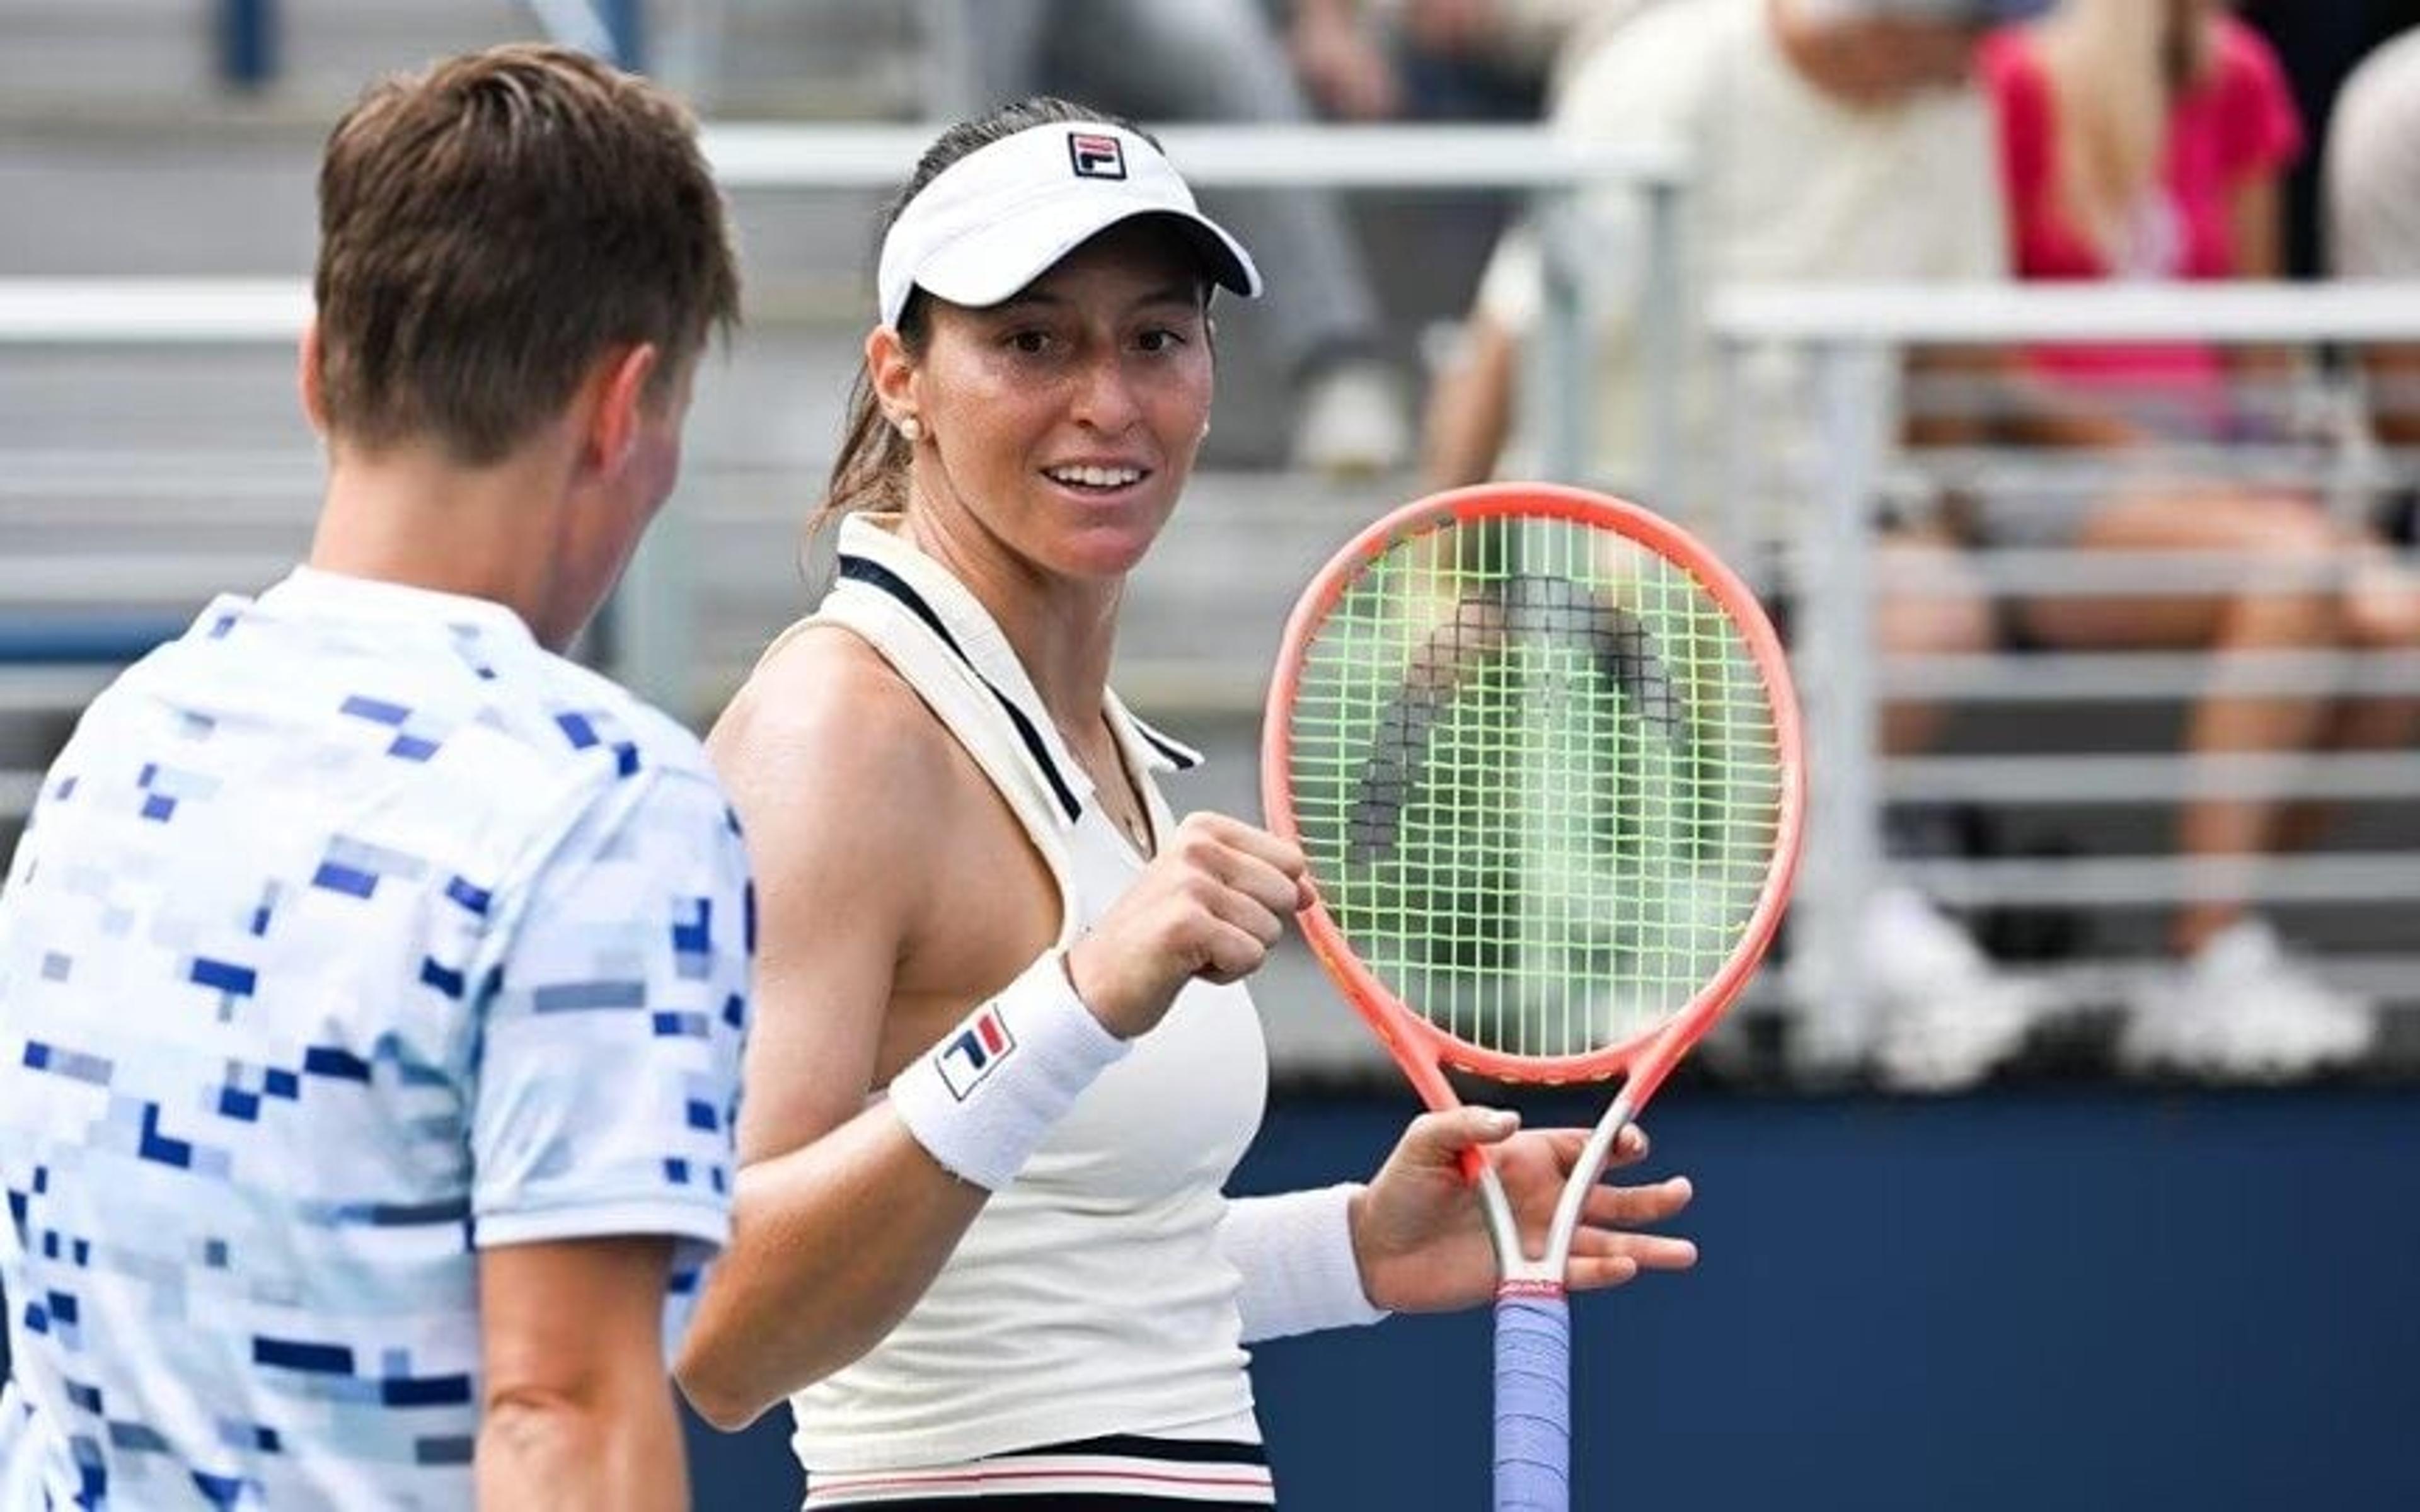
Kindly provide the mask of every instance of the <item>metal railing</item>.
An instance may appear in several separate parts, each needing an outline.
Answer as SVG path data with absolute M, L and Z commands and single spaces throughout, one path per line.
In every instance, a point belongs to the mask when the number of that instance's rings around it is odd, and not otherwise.
M 0 442 L 0 505 L 21 542 L 51 519 L 44 551 L 0 552 L 0 603 L 52 617 L 116 609 L 117 644 L 80 646 L 86 669 L 27 668 L 22 657 L 0 682 L 0 705 L 20 708 L 88 695 L 105 663 L 132 658 L 172 629 L 197 590 L 266 581 L 288 560 L 297 503 L 317 491 L 318 457 L 296 424 L 290 448 L 201 439 L 146 444 L 138 417 L 89 440 L 26 430 Z M 1529 193 L 1552 223 L 1584 188 L 1626 183 L 1646 197 L 1668 277 L 1672 273 L 1682 164 L 1669 153 L 1578 147 L 1527 128 L 1312 128 L 1172 127 L 1160 135 L 1201 187 L 1305 186 L 1402 191 L 1494 186 Z M 311 316 L 310 290 L 302 280 L 225 278 L 0 278 L 0 359 L 39 363 L 56 353 L 206 363 L 225 351 L 259 369 L 298 338 Z M 606 645 L 613 672 L 663 706 L 690 710 L 699 703 L 702 559 L 722 548 L 731 510 L 671 510 L 650 533 L 617 595 Z M 724 126 L 707 128 L 704 145 L 721 182 L 734 193 L 806 193 L 886 188 L 903 180 L 928 142 L 929 128 L 909 126 Z M 1559 471 L 1577 473 L 1593 365 L 1587 350 L 1582 260 L 1566 244 L 1550 266 L 1548 334 L 1539 358 L 1555 376 L 1539 390 L 1567 397 L 1553 446 Z M 114 508 L 174 529 L 146 548 L 80 525 L 83 517 Z M 760 477 L 765 466 L 741 458 L 702 486 L 731 484 L 735 471 L 754 492 L 802 493 L 811 486 L 792 464 L 785 482 Z M 189 530 L 174 526 L 177 506 L 203 488 L 214 501 Z M 1676 319 L 1656 326 L 1642 362 L 1683 338 Z M 1241 704 L 1252 678 L 1217 676 L 1224 703 Z M 22 792 L 0 782 L 0 820 Z M 88 643 L 92 625 L 70 626 Z
M 1590 187 L 1627 185 L 1646 199 L 1653 283 L 1666 287 L 1678 277 L 1678 201 L 1683 166 L 1673 153 L 1641 147 L 1606 148 L 1564 143 L 1533 127 L 1172 127 L 1158 134 L 1195 184 L 1207 188 L 1322 186 L 1351 190 L 1449 190 L 1488 185 L 1530 193 L 1546 224 L 1568 225 L 1576 195 Z M 300 281 L 163 278 L 0 280 L 0 348 L 273 346 L 296 340 L 310 316 L 310 292 Z M 731 191 L 812 193 L 885 188 L 902 182 L 929 141 L 929 128 L 913 126 L 777 126 L 728 124 L 706 128 L 703 143 L 719 180 Z M 616 604 L 612 670 L 656 702 L 686 708 L 695 690 L 693 525 L 677 512 L 659 522 L 632 563 Z M 1580 475 L 1593 375 L 1585 321 L 1587 264 L 1568 237 L 1551 238 L 1538 392 L 1559 398 L 1545 428 L 1548 476 Z M 1683 338 L 1677 300 L 1665 299 L 1642 340 L 1641 363 L 1668 367 Z M 69 459 L 51 453 L 38 459 L 53 490 L 76 488 Z M 1664 467 L 1676 455 L 1672 415 L 1659 410 L 1654 425 Z M 121 484 L 130 459 L 114 455 L 95 462 Z M 29 595 L 72 597 L 73 588 L 25 584 Z
M 1901 355 L 1925 347 L 1981 347 L 2081 342 L 2296 346 L 2420 342 L 2420 285 L 1742 286 L 1717 292 L 1709 312 L 1728 385 L 1757 354 L 1788 347 L 1807 361 L 1812 473 L 1786 477 L 1794 520 L 1779 542 L 1745 466 L 1735 467 L 1720 529 L 1737 551 L 1772 546 L 1794 601 L 1794 635 L 1820 793 L 1793 926 L 1803 1062 L 1816 1072 L 1845 1069 L 1866 1053 L 1875 1026 L 1854 944 L 1863 909 L 1885 873 L 1881 817 L 1890 802 L 1961 802 L 2005 808 L 2118 809 L 2193 797 L 2409 801 L 2420 796 L 2420 755 L 2406 751 L 2335 755 L 2040 752 L 1884 757 L 1878 717 L 1888 701 L 2081 704 L 2196 698 L 2211 692 L 2386 696 L 2420 692 L 2420 657 L 2405 652 L 2279 651 L 2220 657 L 2179 652 L 2005 652 L 1931 659 L 1880 655 L 1874 616 L 1883 593 L 1984 593 L 1997 596 L 2307 591 L 2336 564 L 2205 552 L 2101 554 L 2037 547 L 1967 549 L 1955 578 L 1887 577 L 1877 561 L 1874 510 L 1913 471 L 1963 486 L 2004 468 L 2039 486 L 2046 468 L 2077 492 L 2115 486 L 2088 456 L 1960 453 L 1922 458 L 1889 440 L 1906 409 L 1896 378 Z M 1943 903 L 2069 908 L 2221 901 L 2389 904 L 2420 897 L 2420 850 L 2366 850 L 2195 866 L 2178 855 L 2034 856 L 1902 862 L 1896 871 Z M 2245 455 L 2242 477 L 2297 477 L 2316 498 L 2355 500 L 2411 471 L 2350 436 L 2315 456 Z M 2355 961 L 2351 976 L 2410 996 L 2420 991 L 2420 952 L 2394 951 Z M 2104 992 L 2126 973 L 2087 964 L 2060 974 L 2076 992 Z M 1735 431 L 1741 452 L 1753 453 L 1755 437 Z
M 1868 523 L 1873 502 L 1912 462 L 1885 440 L 1901 400 L 1889 374 L 1908 347 L 2075 339 L 2277 342 L 2420 340 L 2420 286 L 2054 289 L 2050 288 L 1743 288 L 1714 292 L 1710 317 L 1727 365 L 1755 348 L 1790 347 L 1812 358 L 1803 399 L 1819 438 L 1816 471 L 1792 481 L 1795 526 L 1784 550 L 1821 793 L 1793 933 L 1792 980 L 1809 1065 L 1835 1069 L 1861 1057 L 1870 1027 L 1849 942 L 1882 864 L 1878 820 L 1889 803 L 1971 800 L 2011 808 L 2143 805 L 2190 792 L 2401 801 L 2420 793 L 2420 769 L 2405 755 L 2195 762 L 2161 754 L 1942 754 L 1884 762 L 1874 741 L 1875 712 L 1891 698 L 2088 705 L 2230 691 L 2420 692 L 2420 667 L 2408 657 L 2288 651 L 2216 660 L 2185 653 L 2029 653 L 1921 659 L 1873 655 L 1873 602 L 1883 584 Z M 1647 198 L 1662 287 L 1679 275 L 1673 237 L 1683 164 L 1661 153 L 1585 150 L 1516 128 L 1172 128 L 1162 133 L 1173 157 L 1204 187 L 1301 185 L 1383 189 L 1512 186 L 1538 195 L 1551 224 L 1587 185 L 1625 182 Z M 309 292 L 298 280 L 0 280 L 0 353 L 260 349 L 291 343 L 310 317 Z M 2199 875 L 2171 855 L 1936 861 L 1907 870 L 1945 902 L 2118 905 L 2241 892 L 2281 902 L 2420 897 L 2420 854 L 2299 856 L 2266 864 L 2250 879 Z M 613 670 L 656 702 L 681 708 L 695 702 L 701 562 L 730 517 L 682 509 L 659 525 L 627 582 Z M 897 183 L 925 144 L 925 129 L 720 126 L 706 131 L 707 152 L 726 186 L 760 193 L 861 190 Z M 0 560 L 0 602 L 53 611 L 154 601 L 200 579 L 249 582 L 279 564 L 271 554 L 223 545 L 148 561 L 112 551 L 105 542 L 36 561 Z M 2292 584 L 2289 566 L 2146 554 L 2123 561 L 2030 548 L 1975 553 L 1973 574 L 1993 594 L 2178 592 L 2240 585 L 2251 569 L 2274 587 Z M 0 456 L 0 509 L 46 505 L 67 518 L 84 496 L 187 497 L 197 471 L 186 455 L 69 443 Z M 1551 236 L 1543 361 L 1561 370 L 1532 391 L 1562 401 L 1544 427 L 1551 471 L 1579 477 L 1590 407 L 1585 261 Z M 2095 486 L 2089 464 L 2067 458 L 1945 451 L 1922 464 L 1951 479 L 2018 473 L 2079 490 Z M 316 457 L 301 443 L 288 450 L 213 454 L 212 466 L 254 491 L 294 495 L 316 481 Z M 0 678 L 0 710 L 56 707 L 98 685 L 89 667 L 41 667 Z M 1669 373 L 1691 332 L 1679 299 L 1650 299 L 1640 361 Z M 1651 475 L 1676 477 L 1678 420 L 1670 385 L 1652 383 Z M 2330 962 L 2352 980 L 2415 989 L 2420 958 L 2392 951 Z M 2102 959 L 2058 973 L 2077 993 L 2105 992 L 2131 968 Z M 1721 534 L 1753 555 L 1749 493 L 1734 492 Z M 2230 451 L 2235 462 L 2293 477 L 2308 458 Z M 0 774 L 0 816 L 26 791 L 23 774 Z M 1258 680 L 1238 672 L 1227 702 L 1249 704 Z M 2330 486 L 2362 486 L 2337 455 Z

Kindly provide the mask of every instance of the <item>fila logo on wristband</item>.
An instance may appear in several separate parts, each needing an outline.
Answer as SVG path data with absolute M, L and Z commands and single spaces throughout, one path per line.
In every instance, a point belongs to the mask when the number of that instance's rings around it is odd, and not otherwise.
M 1096 1074 L 1124 1056 L 1128 1044 L 1108 1031 L 1076 995 L 1059 949 L 1046 951 L 992 999 L 978 1006 L 890 1084 L 889 1102 L 908 1133 L 947 1172 L 994 1192 L 1005 1189 Z
M 1016 1044 L 996 1007 L 987 1007 L 936 1053 L 936 1064 L 945 1084 L 957 1101 L 962 1102 L 1015 1051 Z
M 1121 141 L 1112 135 L 1078 132 L 1069 134 L 1068 147 L 1076 177 L 1123 180 L 1127 177 Z

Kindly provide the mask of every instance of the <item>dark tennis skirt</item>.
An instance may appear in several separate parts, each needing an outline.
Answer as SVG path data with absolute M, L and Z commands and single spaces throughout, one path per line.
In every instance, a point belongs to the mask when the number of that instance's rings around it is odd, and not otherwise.
M 845 1507 L 884 1507 L 895 1512 L 962 1512 L 971 1502 L 1009 1501 L 1023 1512 L 1065 1506 L 1086 1512 L 1161 1512 L 1171 1508 L 1275 1505 L 1275 1495 L 1264 1448 L 1261 1444 L 1115 1435 L 1005 1453 L 962 1463 L 891 1471 L 821 1472 L 810 1474 L 805 1512 Z

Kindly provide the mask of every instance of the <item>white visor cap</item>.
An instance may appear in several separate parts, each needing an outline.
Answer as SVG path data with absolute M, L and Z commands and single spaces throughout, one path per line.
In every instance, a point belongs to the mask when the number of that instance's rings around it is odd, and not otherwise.
M 895 327 L 916 287 L 954 303 L 977 309 L 1000 303 L 1029 285 L 1092 237 L 1123 221 L 1148 215 L 1171 216 L 1202 255 L 1206 271 L 1217 284 L 1245 297 L 1258 296 L 1263 282 L 1248 252 L 1231 234 L 1201 213 L 1187 185 L 1156 147 L 1136 133 L 1102 122 L 1034 126 L 981 147 L 941 172 L 909 201 L 885 237 L 878 262 L 877 289 L 882 322 Z

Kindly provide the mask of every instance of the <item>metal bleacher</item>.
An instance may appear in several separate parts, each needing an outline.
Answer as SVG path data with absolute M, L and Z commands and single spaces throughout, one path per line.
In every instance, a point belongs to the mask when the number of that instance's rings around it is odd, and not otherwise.
M 295 0 L 285 6 L 285 70 L 271 87 L 234 94 L 211 78 L 209 39 L 189 7 L 162 0 L 0 0 L 0 186 L 12 207 L 0 239 L 0 856 L 10 846 L 40 768 L 114 665 L 176 627 L 213 592 L 265 586 L 302 552 L 318 498 L 319 458 L 294 400 L 293 338 L 306 314 L 314 173 L 323 132 L 364 77 L 534 29 L 528 8 L 504 3 Z M 654 7 L 670 19 L 709 10 L 711 25 L 658 29 L 657 54 L 705 108 L 754 112 L 755 131 L 723 131 L 718 147 L 746 267 L 748 323 L 740 341 L 702 373 L 682 488 L 604 633 L 587 649 L 697 722 L 708 719 L 769 635 L 810 602 L 800 528 L 818 496 L 863 329 L 873 209 L 911 161 L 921 131 L 866 127 L 861 116 L 912 115 L 914 35 L 895 6 L 824 0 L 814 6 Z M 1402 477 L 1339 486 L 1264 471 L 1280 450 L 1284 385 L 1256 362 L 1249 311 L 1227 315 L 1220 434 L 1125 636 L 1121 687 L 1215 751 L 1214 770 L 1184 801 L 1253 814 L 1260 682 L 1294 587 L 1335 543 L 1409 486 Z M 1297 1017 L 1276 1030 L 1295 1066 L 1370 1064 L 1373 1052 L 1340 1010 Z M 1303 996 L 1328 1000 L 1307 959 L 1287 963 Z M 790 132 L 803 129 L 811 163 L 801 183 Z M 1404 169 L 1364 148 L 1364 175 Z M 1521 171 L 1573 175 L 1544 155 Z
M 0 0 L 0 856 L 73 714 L 128 654 L 178 625 L 211 592 L 262 587 L 302 552 L 318 492 L 318 456 L 294 400 L 292 339 L 305 314 L 313 171 L 325 126 L 368 73 L 531 30 L 528 7 L 458 0 L 289 0 L 287 70 L 273 91 L 231 98 L 211 78 L 208 39 L 182 0 Z M 2213 673 L 2205 657 L 2013 653 L 1963 660 L 1879 664 L 1871 655 L 1867 505 L 1918 467 L 1872 442 L 1897 412 L 1877 364 L 1907 345 L 2040 335 L 2042 314 L 1968 291 L 1930 291 L 1830 304 L 1803 291 L 1733 291 L 1715 316 L 1732 349 L 1792 348 L 1815 377 L 1784 395 L 1804 425 L 1761 407 L 1730 460 L 1762 469 L 1699 525 L 1750 559 L 1777 543 L 1781 579 L 1797 591 L 1817 765 L 1817 825 L 1789 974 L 1774 976 L 1806 1070 L 1854 1068 L 1866 1030 L 1854 975 L 1825 953 L 1875 878 L 1878 818 L 1890 804 L 1954 804 L 1990 815 L 2001 854 L 1935 862 L 1926 880 L 1942 898 L 2004 916 L 2059 915 L 2077 924 L 2050 971 L 2074 1004 L 2107 1005 L 2145 968 L 2150 906 L 2197 884 L 2161 855 L 2174 796 L 2188 783 L 2240 783 L 2340 795 L 2356 810 L 2331 852 L 2268 872 L 2266 883 L 2343 976 L 2408 1007 L 2420 989 L 2410 904 L 2420 892 L 2420 762 L 2410 753 L 2187 770 L 2175 755 L 2176 709 Z M 749 328 L 702 376 L 681 492 L 593 654 L 694 721 L 709 719 L 768 637 L 810 599 L 801 525 L 818 497 L 862 329 L 872 209 L 915 132 L 865 128 L 862 116 L 908 113 L 916 69 L 907 7 L 833 0 L 814 7 L 708 3 L 658 8 L 694 23 L 659 33 L 665 67 L 708 110 L 757 119 L 708 134 L 732 196 L 749 277 Z M 1204 470 L 1129 600 L 1117 678 L 1126 697 L 1210 749 L 1214 763 L 1182 800 L 1257 815 L 1258 703 L 1279 628 L 1299 585 L 1331 548 L 1414 485 L 1401 475 L 1342 484 L 1272 471 L 1284 386 L 1256 365 L 1248 312 L 1222 313 L 1220 423 Z M 1274 162 L 1354 183 L 1488 181 L 1547 191 L 1602 173 L 1670 188 L 1677 169 L 1647 153 L 1581 164 L 1537 150 L 1523 169 L 1482 142 L 1460 166 L 1435 137 L 1418 154 L 1330 131 L 1294 139 L 1282 154 L 1213 130 L 1171 135 L 1180 160 L 1244 182 Z M 1299 1075 L 1369 1068 L 1375 1052 L 1296 952 L 1273 966 L 1271 1036 L 1281 1064 Z M 2420 334 L 2420 303 L 2344 300 L 2313 290 L 2272 290 L 2239 330 L 2181 315 L 2201 334 L 2276 341 Z M 1885 764 L 1870 738 L 1882 700 L 1919 696 L 1955 701 L 1961 715 L 1941 751 Z M 2226 673 L 2420 691 L 2409 658 L 2329 658 Z M 2005 595 L 2107 567 L 2019 552 L 1977 559 Z M 1927 457 L 1934 480 L 1995 483 L 2065 463 L 1976 452 Z M 2315 488 L 2344 484 L 2350 452 L 2293 457 Z M 1759 457 L 1758 445 L 1796 429 L 1822 442 L 1792 455 Z M 2149 316 L 2114 304 L 2080 316 L 2095 333 Z M 1586 412 L 1573 384 L 1547 438 Z M 2411 1046 L 2413 1014 L 2388 1043 Z

